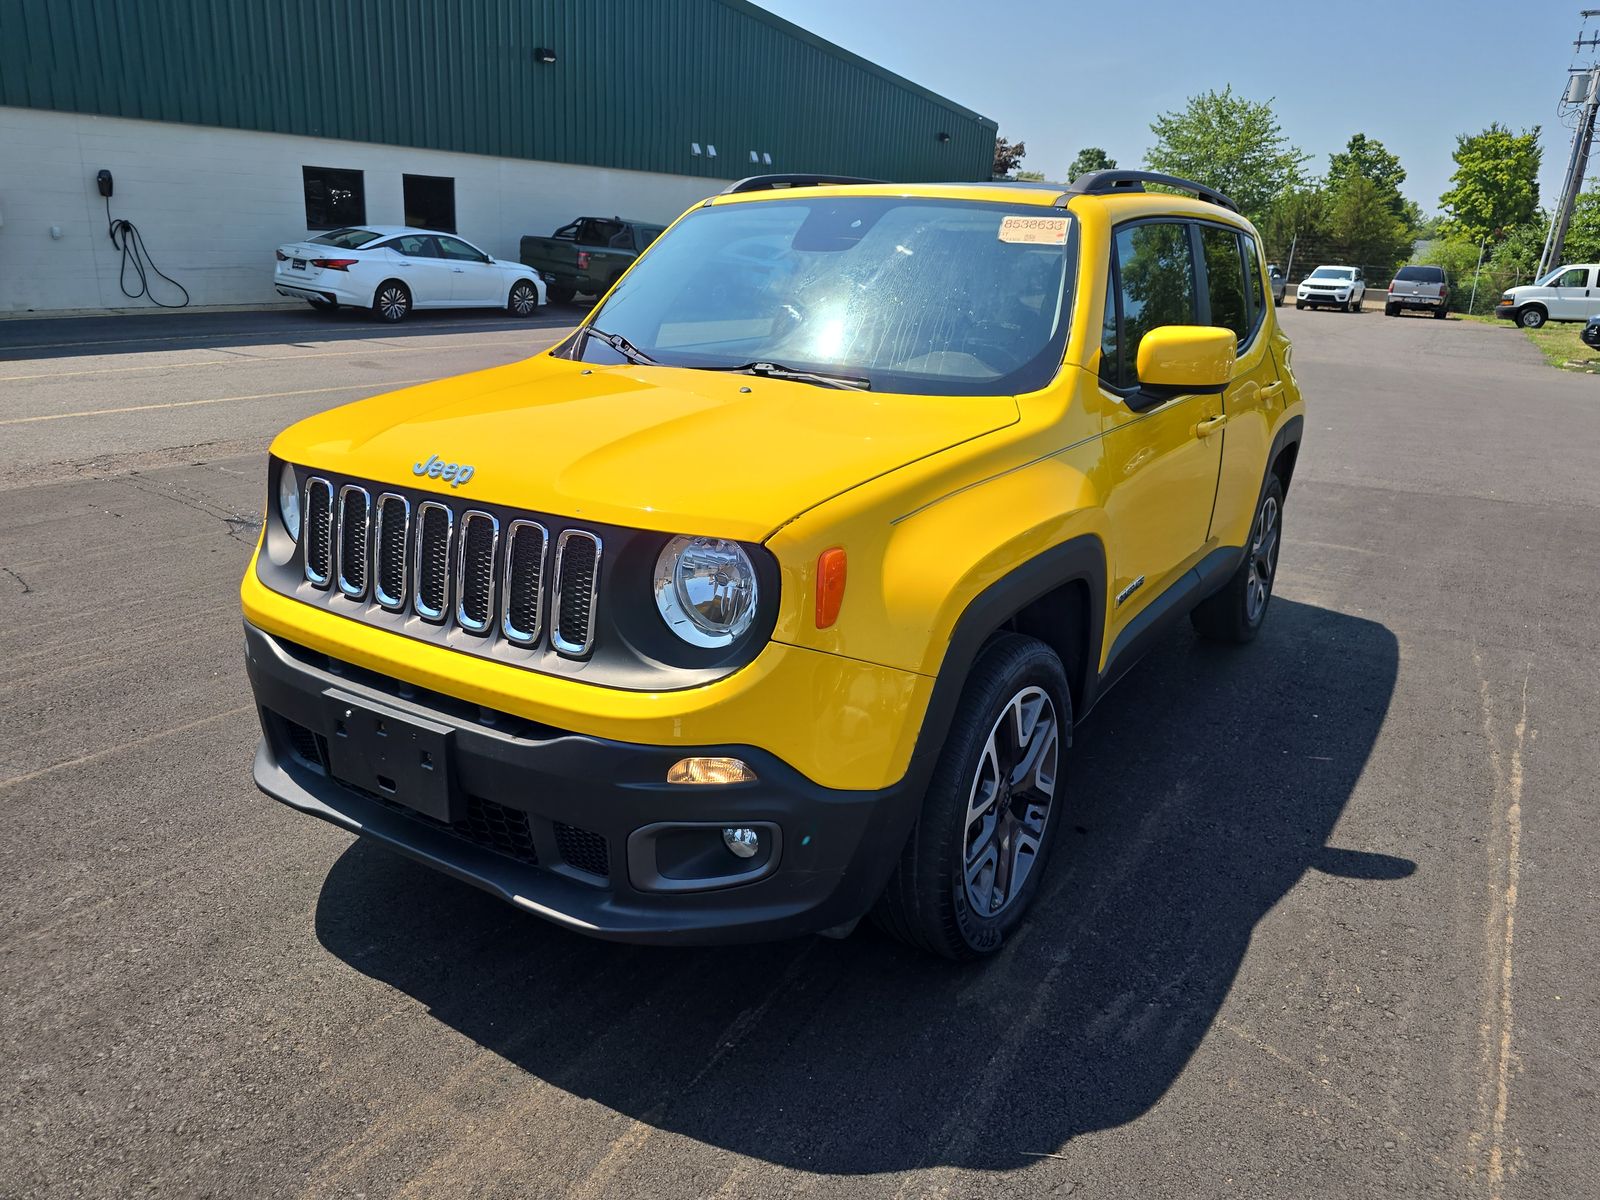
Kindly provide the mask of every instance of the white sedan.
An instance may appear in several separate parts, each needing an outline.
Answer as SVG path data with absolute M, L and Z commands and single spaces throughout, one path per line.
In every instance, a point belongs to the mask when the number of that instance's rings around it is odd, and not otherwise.
M 332 310 L 342 306 L 370 308 L 378 320 L 401 322 L 413 308 L 480 307 L 504 308 L 516 316 L 529 317 L 546 302 L 546 288 L 538 273 L 521 264 L 497 259 L 455 235 L 407 227 L 362 226 L 336 229 L 302 242 L 282 245 L 276 251 L 275 287 L 279 294 L 307 300 L 315 309 Z

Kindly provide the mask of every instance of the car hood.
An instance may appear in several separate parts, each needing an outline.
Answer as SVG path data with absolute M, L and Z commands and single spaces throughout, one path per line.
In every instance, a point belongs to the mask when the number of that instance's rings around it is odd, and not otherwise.
M 283 431 L 271 446 L 277 457 L 322 471 L 454 496 L 458 506 L 473 499 L 600 523 L 759 541 L 810 507 L 895 468 L 1016 422 L 1019 410 L 1012 397 L 941 397 L 867 393 L 743 375 L 661 367 L 592 366 L 546 356 L 377 396 L 313 416 Z M 431 457 L 472 467 L 470 478 L 458 486 L 423 473 Z
M 1354 281 L 1349 279 L 1331 278 L 1314 278 L 1308 277 L 1301 282 L 1303 286 L 1340 288 L 1353 286 Z

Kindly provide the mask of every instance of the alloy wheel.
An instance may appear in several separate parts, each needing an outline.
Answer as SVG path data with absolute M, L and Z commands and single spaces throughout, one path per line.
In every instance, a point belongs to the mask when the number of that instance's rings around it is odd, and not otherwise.
M 1258 515 L 1249 555 L 1249 568 L 1246 580 L 1246 617 L 1251 626 L 1259 621 L 1270 597 L 1279 546 L 1278 514 L 1279 508 L 1277 498 L 1269 495 L 1265 500 Z
M 537 307 L 537 297 L 533 288 L 526 284 L 518 284 L 513 290 L 511 296 L 511 307 L 514 313 L 519 316 L 526 316 L 532 313 Z
M 969 792 L 962 874 L 967 898 L 975 914 L 986 918 L 999 915 L 1017 898 L 1037 862 L 1052 809 L 1060 744 L 1060 730 L 1055 706 L 1044 689 L 1034 686 L 1022 689 L 1008 701 L 987 737 Z
M 386 321 L 399 321 L 405 316 L 409 308 L 409 299 L 403 289 L 396 285 L 390 285 L 380 291 L 377 304 L 380 313 Z

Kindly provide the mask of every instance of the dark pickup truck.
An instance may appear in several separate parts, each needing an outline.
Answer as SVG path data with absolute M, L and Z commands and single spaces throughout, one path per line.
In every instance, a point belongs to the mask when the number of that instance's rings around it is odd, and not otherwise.
M 550 303 L 569 303 L 577 293 L 602 295 L 663 230 L 664 225 L 615 218 L 584 217 L 564 226 L 548 237 L 523 236 L 520 246 L 520 261 L 538 272 L 545 282 Z

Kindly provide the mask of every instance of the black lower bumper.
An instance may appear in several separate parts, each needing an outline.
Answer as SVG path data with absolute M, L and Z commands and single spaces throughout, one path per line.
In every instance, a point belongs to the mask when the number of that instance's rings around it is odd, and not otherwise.
M 1494 316 L 1499 319 L 1511 320 L 1515 320 L 1518 314 L 1519 310 L 1516 305 L 1497 305 L 1494 311 Z
M 622 743 L 565 732 L 411 687 L 284 641 L 246 624 L 248 668 L 265 735 L 254 763 L 254 780 L 270 797 L 368 837 L 564 926 L 601 938 L 680 944 L 763 940 L 810 933 L 850 921 L 868 910 L 888 878 L 908 832 L 918 798 L 910 782 L 871 792 L 824 789 L 765 751 L 741 746 L 657 747 Z M 756 771 L 757 782 L 714 786 L 668 785 L 668 767 L 690 754 L 740 757 Z M 761 834 L 761 849 L 745 860 L 721 843 L 724 826 L 748 826 Z

